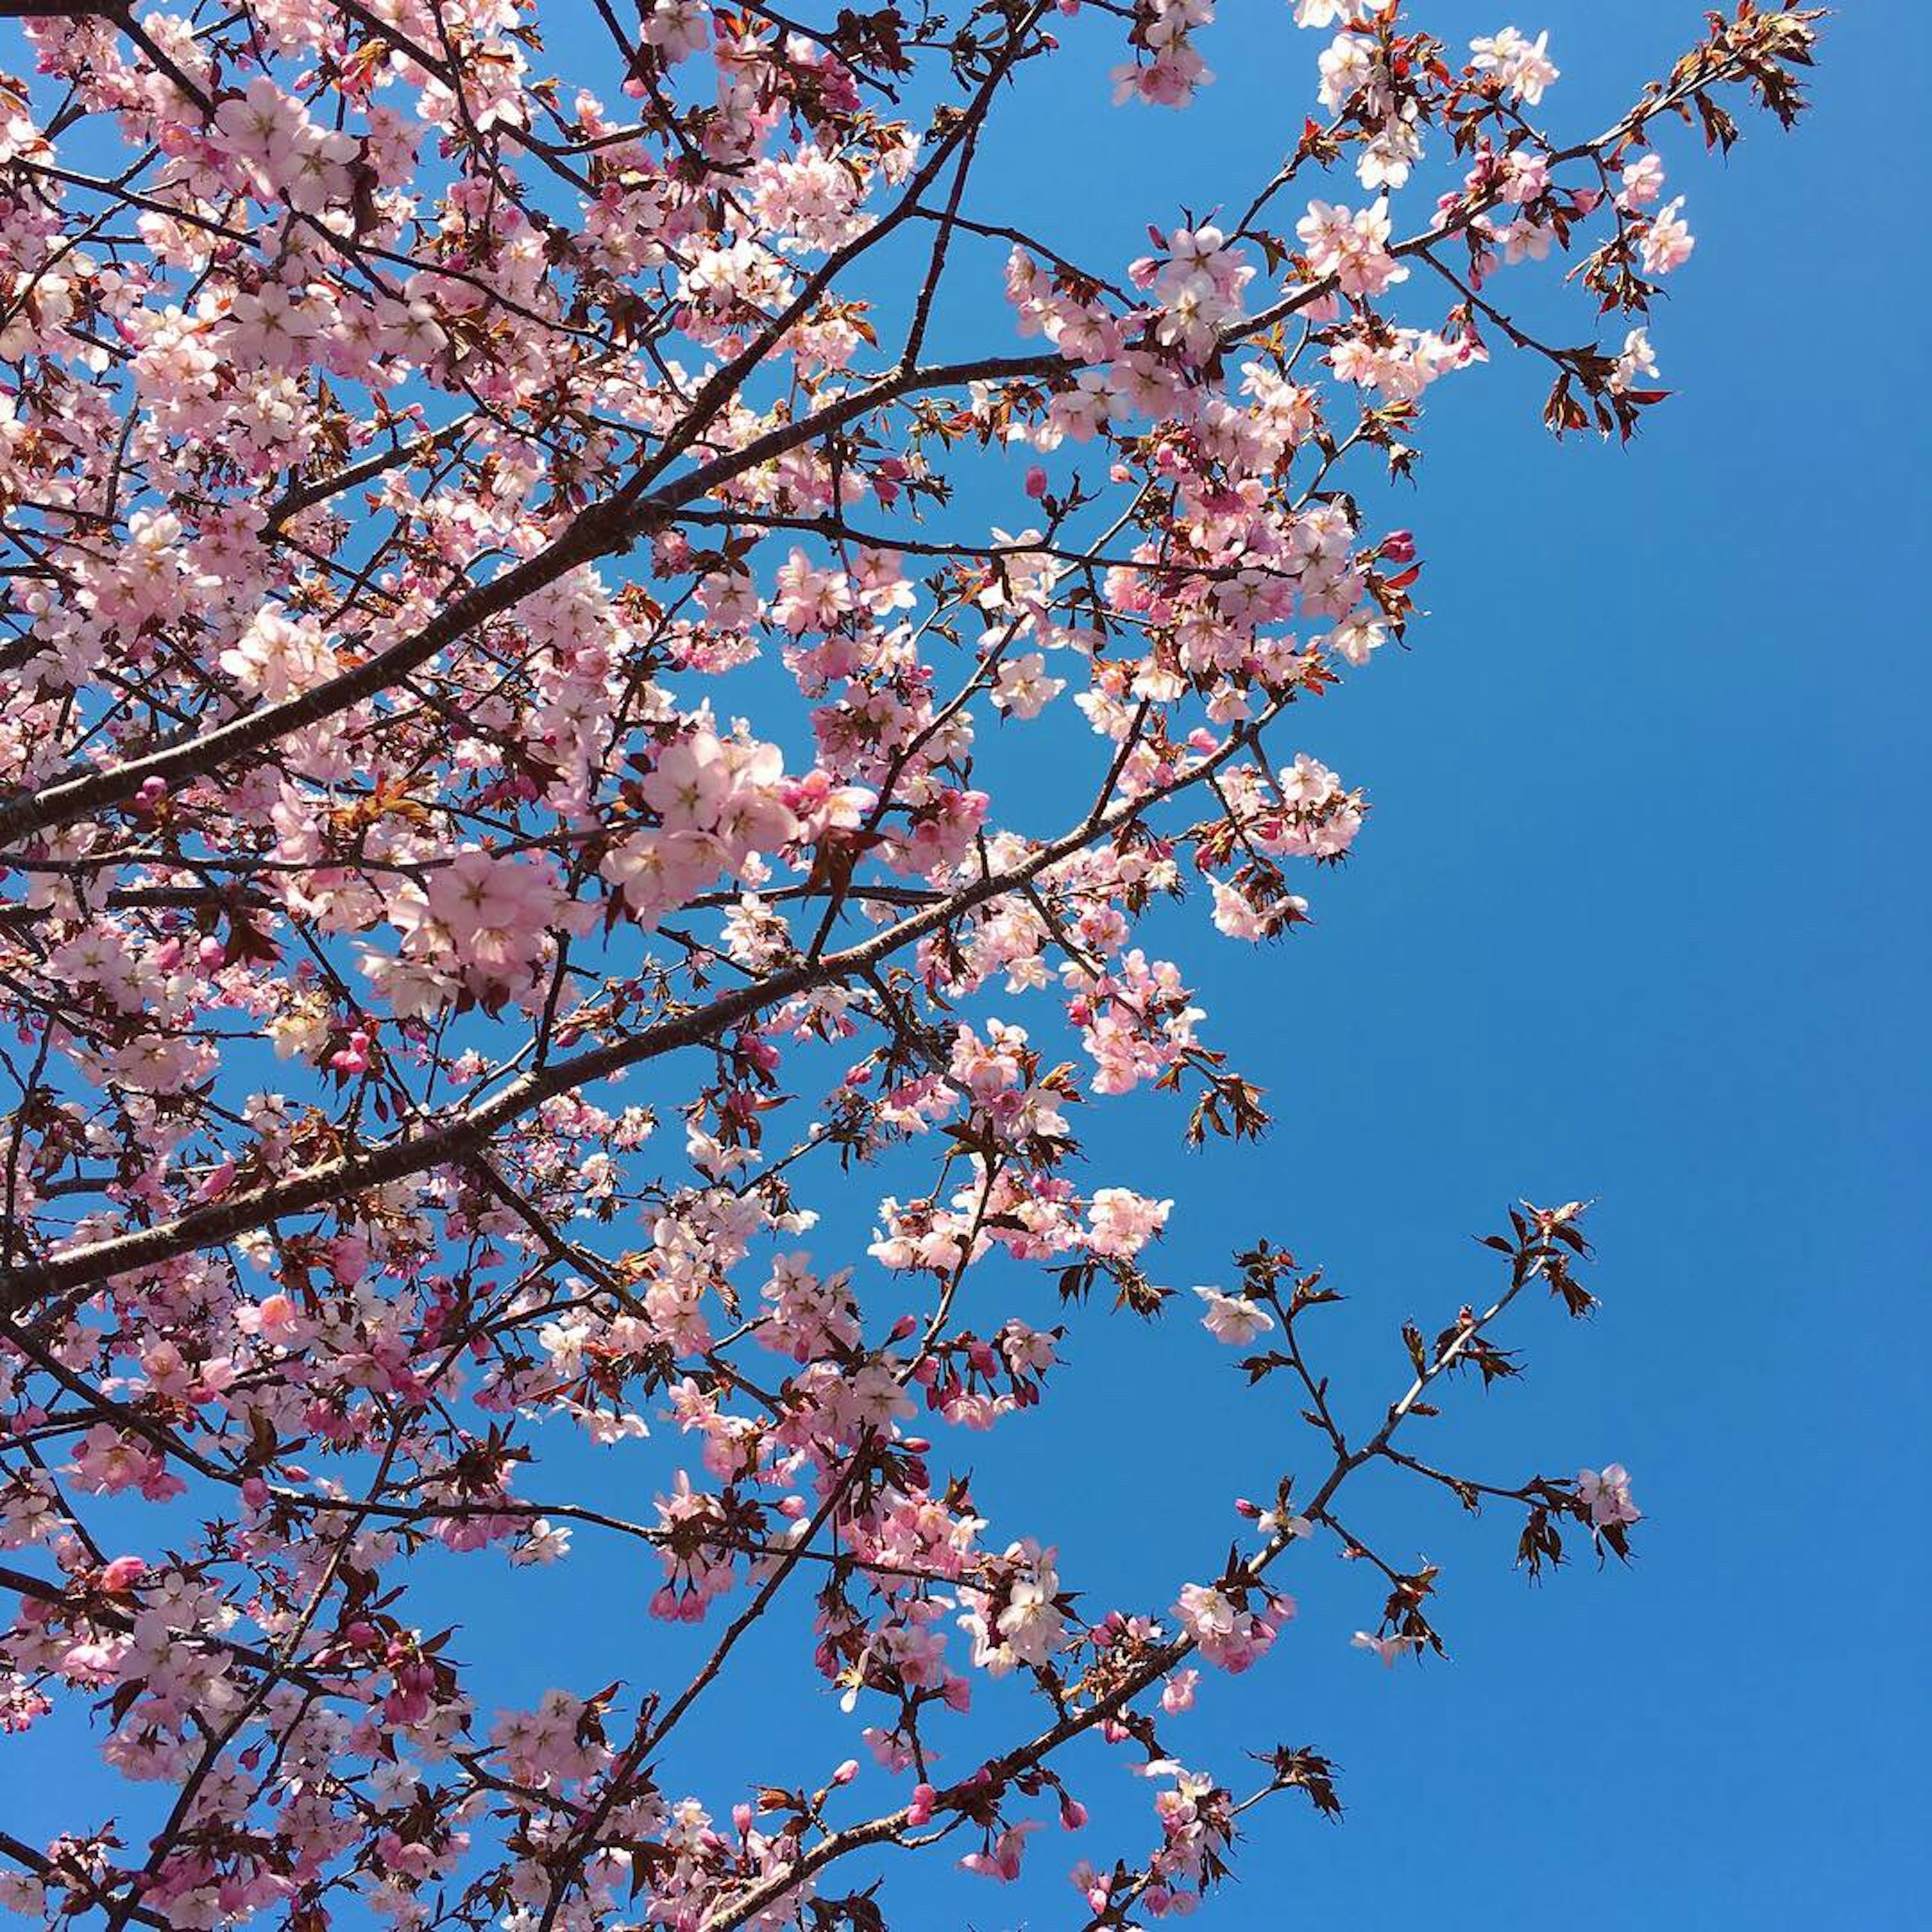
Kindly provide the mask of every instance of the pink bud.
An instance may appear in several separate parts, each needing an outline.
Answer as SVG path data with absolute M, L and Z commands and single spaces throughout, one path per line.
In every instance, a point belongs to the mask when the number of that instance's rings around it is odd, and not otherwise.
M 832 1774 L 832 1784 L 836 1786 L 842 1786 L 850 1784 L 857 1775 L 860 1767 L 856 1760 L 849 1759 L 842 1762 Z
M 1026 476 L 1024 485 L 1026 495 L 1037 500 L 1045 495 L 1048 485 L 1047 475 L 1043 467 L 1036 464 L 1030 467 Z
M 127 1556 L 112 1560 L 100 1572 L 100 1587 L 108 1594 L 118 1594 L 129 1589 L 148 1568 L 145 1559 L 137 1556 Z
M 922 1826 L 932 1820 L 938 1795 L 935 1788 L 928 1783 L 922 1782 L 916 1786 L 908 1812 L 908 1823 L 914 1827 Z
M 1082 1828 L 1088 1823 L 1088 1813 L 1083 1804 L 1070 1796 L 1064 1796 L 1060 1814 L 1063 1828 L 1071 1832 Z
M 208 935 L 202 940 L 197 950 L 197 956 L 202 967 L 211 971 L 219 969 L 226 962 L 226 950 L 221 941 L 212 935 Z

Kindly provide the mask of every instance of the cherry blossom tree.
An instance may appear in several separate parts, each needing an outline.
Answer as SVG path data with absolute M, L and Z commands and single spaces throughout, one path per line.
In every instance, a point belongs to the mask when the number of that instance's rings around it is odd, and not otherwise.
M 1286 153 L 1214 212 L 1150 207 L 1148 253 L 1092 260 L 1049 194 L 1013 207 L 976 190 L 976 163 L 1023 142 L 1043 74 L 1150 125 L 1210 86 L 1211 0 L 249 0 L 142 12 L 115 1 L 5 6 L 20 78 L 0 76 L 0 1720 L 91 1727 L 99 1776 L 52 1842 L 0 1832 L 0 1902 L 46 1920 L 191 1927 L 876 1927 L 922 1922 L 886 1847 L 1016 1877 L 1024 1858 L 1073 1867 L 1066 1923 L 1136 1924 L 1192 1908 L 1228 1870 L 1242 1820 L 1272 1796 L 1341 1803 L 1322 1746 L 1200 1766 L 1186 1714 L 1203 1676 L 1262 1668 L 1278 1642 L 1341 1670 L 1352 1635 L 1303 1628 L 1287 1593 L 1311 1543 L 1355 1558 L 1354 1644 L 1405 1666 L 1439 1649 L 1434 1573 L 1390 1562 L 1337 1513 L 1366 1469 L 1520 1519 L 1521 1564 L 1627 1554 L 1638 1509 L 1621 1468 L 1480 1481 L 1438 1465 L 1427 1424 L 1455 1387 L 1516 1374 L 1504 1317 L 1586 1313 L 1577 1203 L 1508 1210 L 1470 1286 L 1404 1328 L 1387 1389 L 1338 1389 L 1320 1364 L 1323 1311 L 1340 1298 L 1280 1244 L 1292 1230 L 1240 1230 L 1227 1274 L 1190 1292 L 1162 1284 L 1182 1143 L 1260 1133 L 1265 1100 L 1196 1003 L 1189 947 L 1280 941 L 1364 823 L 1365 796 L 1318 760 L 1319 701 L 1340 680 L 1387 669 L 1413 615 L 1417 542 L 1369 495 L 1417 463 L 1425 392 L 1511 353 L 1550 364 L 1547 420 L 1626 440 L 1661 397 L 1650 309 L 1692 255 L 1676 169 L 1736 136 L 1745 105 L 1790 124 L 1816 15 L 1748 3 L 1598 129 L 1556 130 L 1560 74 L 1548 38 L 1509 27 L 1452 45 L 1390 0 L 1264 0 L 1313 33 Z M 1035 1520 L 985 1520 L 964 1474 L 976 1433 L 1042 1404 L 1094 1324 L 1152 1320 L 1300 1413 L 1278 1466 L 1202 1495 L 1225 1562 L 1173 1568 L 1146 1601 L 1108 1604 L 1060 1563 L 1074 1498 L 1040 1490 Z M 513 1704 L 418 1605 L 446 1558 L 508 1602 L 587 1541 L 634 1553 L 634 1642 L 620 1682 L 574 1675 L 566 1636 L 536 1704 Z M 760 1762 L 743 1713 L 788 1695 L 849 1724 L 854 1753 L 800 1784 Z M 1096 1171 L 1082 1115 L 1142 1089 L 1172 1110 L 1172 1148 L 1138 1174 Z M 740 1702 L 742 1763 L 728 1789 L 693 1790 L 678 1768 L 692 1724 Z M 1129 1842 L 1088 1842 L 1096 1780 L 1135 1773 L 1152 1803 Z M 1001 323 L 967 352 L 935 348 L 964 291 L 1004 290 Z M 850 1252 L 813 1229 L 834 1195 L 868 1190 L 875 1232 Z M 1516 320 L 1518 284 L 1554 286 L 1572 322 L 1553 342 Z M 752 1632 L 778 1630 L 794 1688 L 740 1682 Z

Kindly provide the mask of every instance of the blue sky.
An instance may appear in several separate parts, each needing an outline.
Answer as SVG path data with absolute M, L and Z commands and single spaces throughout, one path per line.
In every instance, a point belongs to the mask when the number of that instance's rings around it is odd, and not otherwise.
M 1348 1509 L 1388 1556 L 1440 1562 L 1450 1663 L 1384 1673 L 1346 1645 L 1376 1608 L 1370 1578 L 1316 1552 L 1290 1578 L 1304 1614 L 1256 1673 L 1210 1684 L 1174 1739 L 1189 1760 L 1238 1778 L 1242 1750 L 1310 1742 L 1341 1762 L 1348 1822 L 1330 1829 L 1286 1802 L 1262 1811 L 1212 1924 L 1549 1927 L 1906 1924 L 1916 1888 L 1910 1820 L 1924 1812 L 1914 1598 L 1932 1580 L 1906 1498 L 1921 1418 L 1915 1330 L 1926 1287 L 1924 869 L 1928 675 L 1913 573 L 1924 532 L 1923 266 L 1899 220 L 1926 184 L 1926 136 L 1895 104 L 1896 46 L 1918 10 L 1862 0 L 1830 26 L 1810 118 L 1793 139 L 1754 118 L 1729 165 L 1665 144 L 1700 242 L 1652 330 L 1671 398 L 1628 450 L 1550 441 L 1537 419 L 1547 372 L 1504 359 L 1431 393 L 1418 482 L 1390 500 L 1364 477 L 1370 515 L 1418 531 L 1426 621 L 1298 727 L 1305 748 L 1369 790 L 1375 812 L 1350 867 L 1306 884 L 1318 923 L 1284 947 L 1249 952 L 1176 928 L 1220 1043 L 1269 1090 L 1278 1128 L 1261 1148 L 1189 1156 L 1158 1105 L 1090 1109 L 1095 1172 L 1178 1200 L 1159 1272 L 1177 1284 L 1226 1279 L 1228 1250 L 1263 1234 L 1325 1265 L 1352 1301 L 1334 1316 L 1330 1361 L 1359 1417 L 1400 1390 L 1401 1320 L 1444 1318 L 1487 1279 L 1471 1242 L 1510 1198 L 1594 1196 L 1602 1312 L 1586 1327 L 1536 1310 L 1516 1327 L 1532 1373 L 1438 1426 L 1472 1474 L 1512 1478 L 1621 1459 L 1646 1512 L 1634 1567 L 1599 1576 L 1585 1562 L 1533 1588 L 1509 1568 L 1514 1526 L 1384 1487 Z M 1216 1567 L 1235 1525 L 1222 1502 L 1292 1464 L 1301 1426 L 1272 1390 L 1252 1395 L 1187 1315 L 1150 1330 L 1094 1310 L 1077 1320 L 1056 1402 L 969 1450 L 994 1533 L 1057 1537 L 1070 1581 L 1153 1604 Z M 1111 267 L 1140 250 L 1142 222 L 1206 208 L 1269 169 L 1311 101 L 1317 36 L 1292 34 L 1280 0 L 1230 0 L 1208 51 L 1221 79 L 1184 116 L 1109 110 L 1103 92 L 1054 83 L 1029 105 L 1027 147 L 988 149 L 982 215 L 1024 209 L 1080 256 Z M 451 1565 L 468 1647 L 511 1701 L 556 1676 L 548 1618 L 592 1610 L 571 1632 L 572 1668 L 681 1682 L 680 1638 L 643 1618 L 649 1576 L 580 1540 L 580 1557 L 541 1576 Z M 1694 4 L 1553 0 L 1516 16 L 1566 69 L 1545 120 L 1594 130 L 1698 28 Z M 764 1644 L 782 1704 L 726 1694 L 676 1768 L 720 1810 L 771 1764 L 742 1755 L 748 1727 L 808 1776 L 856 1748 L 856 1730 L 800 1676 L 796 1625 Z M 1054 1832 L 1036 1840 L 1025 1882 L 1004 1891 L 940 1870 L 888 1885 L 896 1927 L 1011 1928 L 1072 1922 L 1064 1870 L 1083 1846 Z M 26 1837 L 74 1822 L 76 1793 L 100 1787 L 65 1731 L 55 1776 L 0 1806 Z M 1144 1840 L 1146 1792 L 1094 1751 L 1080 1793 Z M 934 351 L 984 338 L 998 286 L 945 305 Z M 1495 30 L 1508 13 L 1448 0 L 1414 14 L 1450 38 Z M 818 1245 L 865 1238 L 872 1194 L 856 1189 Z M 869 1769 L 854 1796 L 869 1811 L 890 1794 Z
M 1906 1347 L 1925 1292 L 1927 1064 L 1916 1022 L 1929 934 L 1922 892 L 1928 682 L 1922 626 L 1898 611 L 1924 531 L 1922 264 L 1894 232 L 1898 190 L 1925 181 L 1926 135 L 1895 109 L 1888 66 L 1910 9 L 1866 3 L 1830 24 L 1810 119 L 1792 140 L 1755 121 L 1728 166 L 1666 148 L 1700 241 L 1653 332 L 1672 398 L 1628 450 L 1549 441 L 1534 422 L 1539 372 L 1509 362 L 1434 392 L 1412 517 L 1428 563 L 1415 646 L 1304 724 L 1310 747 L 1370 791 L 1376 809 L 1349 870 L 1313 892 L 1318 926 L 1281 953 L 1202 952 L 1204 1000 L 1224 1032 L 1252 1029 L 1282 1125 L 1270 1146 L 1176 1177 L 1186 1216 L 1168 1246 L 1209 1270 L 1223 1228 L 1256 1215 L 1359 1298 L 1344 1355 L 1360 1397 L 1396 1369 L 1378 1340 L 1421 1298 L 1480 1272 L 1462 1240 L 1510 1195 L 1594 1196 L 1603 1310 L 1586 1330 L 1526 1323 L 1532 1379 L 1490 1399 L 1469 1454 L 1516 1470 L 1621 1457 L 1648 1514 L 1632 1570 L 1529 1586 L 1508 1569 L 1506 1526 L 1390 1501 L 1381 1522 L 1414 1522 L 1412 1546 L 1442 1562 L 1453 1664 L 1385 1675 L 1316 1628 L 1364 1584 L 1310 1576 L 1302 1628 L 1201 1718 L 1234 1744 L 1256 1726 L 1330 1750 L 1345 1766 L 1343 1828 L 1264 1811 L 1224 1922 L 1493 1926 L 1904 1924 L 1916 1916 L 1925 1699 L 1907 1625 L 1927 1559 L 1893 1502 L 1923 1438 L 1920 1376 Z M 1595 126 L 1627 81 L 1696 26 L 1690 7 L 1533 8 L 1566 72 L 1546 118 Z M 1184 1395 L 1155 1399 L 1120 1533 L 1180 1502 L 1166 1442 L 1236 1431 L 1264 1455 L 1274 1426 L 1166 1357 Z M 1273 9 L 1228 8 L 1240 26 L 1210 56 L 1222 77 L 1193 116 L 1190 171 L 1208 179 L 1279 84 Z M 1414 11 L 1444 34 L 1492 31 L 1504 15 L 1459 4 Z

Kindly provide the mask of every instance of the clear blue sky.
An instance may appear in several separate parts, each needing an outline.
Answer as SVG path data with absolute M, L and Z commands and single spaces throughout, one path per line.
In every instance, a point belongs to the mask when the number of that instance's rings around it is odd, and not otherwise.
M 1300 1571 L 1304 1620 L 1258 1670 L 1202 1706 L 1216 1739 L 1317 1743 L 1344 1765 L 1345 1826 L 1263 1810 L 1220 1922 L 1378 1927 L 1905 1926 L 1924 1908 L 1924 1540 L 1898 1508 L 1924 1445 L 1923 1378 L 1914 1342 L 1928 1287 L 1925 826 L 1932 680 L 1913 573 L 1925 546 L 1924 262 L 1898 224 L 1928 186 L 1926 123 L 1904 112 L 1891 68 L 1919 9 L 1862 0 L 1829 23 L 1810 117 L 1793 138 L 1754 119 L 1728 165 L 1666 147 L 1700 242 L 1652 331 L 1672 397 L 1628 450 L 1548 440 L 1534 419 L 1547 372 L 1509 362 L 1433 392 L 1412 518 L 1428 562 L 1414 649 L 1304 722 L 1307 746 L 1371 792 L 1376 810 L 1348 872 L 1312 889 L 1319 925 L 1281 952 L 1196 950 L 1216 1027 L 1255 1033 L 1282 1126 L 1261 1151 L 1184 1168 L 1167 1279 L 1209 1280 L 1228 1235 L 1262 1221 L 1356 1294 L 1342 1366 L 1370 1402 L 1399 1367 L 1381 1341 L 1396 1320 L 1480 1279 L 1464 1240 L 1508 1196 L 1594 1196 L 1604 1310 L 1588 1329 L 1529 1324 L 1530 1382 L 1492 1395 L 1468 1442 L 1472 1471 L 1624 1460 L 1647 1514 L 1633 1569 L 1528 1586 L 1508 1568 L 1509 1525 L 1396 1499 L 1355 1513 L 1443 1564 L 1452 1664 L 1385 1673 L 1337 1642 L 1369 1580 L 1336 1564 Z M 1194 1439 L 1264 1460 L 1288 1429 L 1190 1351 L 1116 1329 L 1081 1346 L 1145 1395 L 1144 1432 L 1105 1474 L 1117 1538 L 1154 1538 L 1189 1487 L 1164 1452 Z M 1504 8 L 1453 3 L 1407 10 L 1444 36 L 1547 26 L 1564 74 L 1545 121 L 1594 128 L 1698 19 L 1670 1 Z M 1231 5 L 1184 168 L 1202 182 L 1306 99 L 1291 46 L 1286 104 L 1276 7 Z M 1108 164 L 1144 175 L 1129 145 L 1172 129 L 1114 122 Z M 1118 1434 L 1118 1384 L 1090 1397 L 1096 1436 Z M 1093 212 L 1126 226 L 1141 200 L 1106 189 Z M 981 1928 L 1022 1923 L 1016 1901 L 986 1900 Z M 1067 1922 L 1050 1890 L 1030 1924 Z
M 1811 118 L 1794 138 L 1753 117 L 1730 165 L 1667 146 L 1700 244 L 1653 331 L 1671 400 L 1628 450 L 1549 441 L 1536 419 L 1546 374 L 1504 361 L 1432 393 L 1419 482 L 1382 520 L 1417 529 L 1427 621 L 1300 727 L 1301 744 L 1369 790 L 1376 810 L 1350 868 L 1308 884 L 1318 924 L 1282 949 L 1185 940 L 1214 1034 L 1268 1088 L 1280 1126 L 1259 1150 L 1188 1156 L 1158 1105 L 1090 1109 L 1096 1169 L 1180 1201 L 1160 1271 L 1176 1284 L 1225 1279 L 1228 1249 L 1263 1233 L 1324 1264 L 1354 1301 L 1334 1318 L 1332 1365 L 1362 1414 L 1397 1387 L 1402 1318 L 1444 1319 L 1487 1278 L 1469 1240 L 1513 1197 L 1594 1196 L 1603 1312 L 1586 1328 L 1538 1312 L 1518 1328 L 1532 1375 L 1446 1429 L 1473 1473 L 1513 1478 L 1621 1459 L 1647 1514 L 1632 1569 L 1599 1576 L 1586 1562 L 1534 1588 L 1509 1568 L 1514 1524 L 1378 1490 L 1349 1510 L 1388 1556 L 1441 1562 L 1450 1663 L 1384 1673 L 1346 1643 L 1376 1611 L 1370 1577 L 1316 1552 L 1295 1571 L 1304 1618 L 1252 1676 L 1212 1682 L 1174 1737 L 1188 1760 L 1238 1780 L 1242 1749 L 1311 1742 L 1341 1762 L 1348 1820 L 1337 1830 L 1286 1801 L 1262 1811 L 1211 1924 L 1542 1927 L 1906 1925 L 1923 1876 L 1924 1683 L 1914 1598 L 1932 1582 L 1911 1507 L 1922 1421 L 1916 1334 L 1927 1290 L 1924 875 L 1928 673 L 1916 561 L 1924 548 L 1924 267 L 1915 236 L 1928 154 L 1899 98 L 1899 44 L 1923 19 L 1905 0 L 1860 0 L 1830 26 Z M 1234 1525 L 1220 1504 L 1288 1462 L 1300 1428 L 1272 1390 L 1252 1396 L 1188 1315 L 1153 1331 L 1090 1311 L 1077 1321 L 1057 1402 L 970 1449 L 994 1533 L 1057 1535 L 1070 1581 L 1151 1606 L 1217 1567 Z M 1311 102 L 1317 36 L 1291 34 L 1282 0 L 1230 0 L 1209 50 L 1220 82 L 1184 117 L 1108 110 L 1103 94 L 1045 91 L 1031 122 L 1048 164 L 992 150 L 982 213 L 1023 209 L 1102 265 L 1138 252 L 1142 221 L 1207 206 L 1268 168 Z M 644 1619 L 650 1576 L 583 1539 L 571 1564 L 512 1580 L 490 1558 L 450 1569 L 466 1642 L 508 1702 L 556 1676 L 545 1618 L 596 1600 L 568 1644 L 570 1680 L 680 1678 L 681 1637 Z M 1565 68 L 1545 120 L 1594 131 L 1699 26 L 1690 0 L 1550 0 L 1514 16 Z M 743 1754 L 748 1730 L 807 1777 L 857 1748 L 856 1728 L 799 1676 L 795 1624 L 765 1645 L 785 1704 L 724 1697 L 670 1775 L 724 1810 L 744 1780 L 790 1768 Z M 1082 1841 L 1040 1836 L 1020 1887 L 902 1869 L 885 1894 L 894 1927 L 1003 1932 L 1075 1922 L 1064 1874 Z M 98 1775 L 33 1741 L 43 1778 L 0 1805 L 23 1836 L 70 1824 Z M 1096 1751 L 1080 1792 L 1144 1841 L 1148 1790 Z M 1504 25 L 1508 9 L 1442 0 L 1415 18 L 1456 39 Z M 980 339 L 997 303 L 960 296 L 941 320 L 955 340 Z M 859 1189 L 819 1246 L 865 1238 L 871 1191 Z M 889 1788 L 869 1768 L 854 1796 L 873 1809 Z

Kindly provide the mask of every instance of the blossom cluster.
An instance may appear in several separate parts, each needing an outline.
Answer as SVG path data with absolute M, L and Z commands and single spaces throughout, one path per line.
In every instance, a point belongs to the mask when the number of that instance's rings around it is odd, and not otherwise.
M 1322 705 L 1395 666 L 1417 615 L 1418 544 L 1384 520 L 1378 482 L 1410 475 L 1432 388 L 1507 348 L 1552 364 L 1548 421 L 1626 436 L 1661 398 L 1649 308 L 1695 245 L 1661 149 L 1680 116 L 1727 146 L 1744 88 L 1788 122 L 1812 43 L 1808 14 L 1746 5 L 1579 144 L 1545 135 L 1562 79 L 1548 36 L 1501 25 L 1460 46 L 1412 22 L 1394 0 L 1294 0 L 1310 43 L 1306 118 L 1280 167 L 1201 213 L 1154 206 L 1130 260 L 1057 231 L 1052 196 L 1014 208 L 980 164 L 1029 115 L 1106 92 L 1124 112 L 1184 106 L 1211 84 L 1212 0 L 952 6 L 920 13 L 647 0 L 562 31 L 532 0 L 257 0 L 194 11 L 58 8 L 10 28 L 0 76 L 0 1728 L 38 1749 L 66 1717 L 95 1748 L 59 1837 L 0 1844 L 0 1904 L 47 1922 L 676 1929 L 882 1924 L 860 1873 L 873 1847 L 943 1844 L 976 1876 L 1010 1882 L 1048 1821 L 1094 1833 L 1084 1797 L 1122 1766 L 1148 1794 L 1155 1842 L 1138 1864 L 1095 1842 L 1072 1881 L 1097 1924 L 1193 1910 L 1226 1873 L 1243 1810 L 1277 1791 L 1336 1808 L 1327 1760 L 1279 1748 L 1251 1799 L 1176 1754 L 1198 1693 L 1261 1666 L 1276 1643 L 1345 1658 L 1358 1611 L 1280 1576 L 1318 1532 L 1390 1587 L 1359 1642 L 1388 1662 L 1436 1653 L 1432 1572 L 1398 1571 L 1340 1528 L 1334 1492 L 1462 1371 L 1514 1371 L 1488 1336 L 1518 1298 L 1585 1311 L 1576 1205 L 1514 1210 L 1488 1311 L 1404 1332 L 1413 1379 L 1394 1402 L 1344 1406 L 1304 1354 L 1303 1318 L 1334 1296 L 1278 1248 L 1235 1257 L 1236 1274 L 1179 1297 L 1169 1256 L 1193 1237 L 1167 1127 L 1198 1144 L 1259 1135 L 1265 1106 L 1226 1036 L 1203 956 L 1220 938 L 1261 947 L 1312 922 L 1324 880 L 1371 844 L 1370 772 L 1323 762 Z M 1033 1441 L 1110 1312 L 1253 1382 L 1286 1377 L 1312 1432 L 1280 1467 L 1245 1473 L 1269 1498 L 1163 1526 L 1131 1586 L 1083 1574 L 1080 1497 L 975 1496 L 972 1450 L 989 1432 Z M 533 1616 L 555 1682 L 512 1692 L 436 1612 L 454 1570 L 464 1592 L 604 1591 L 622 1573 L 634 1646 L 610 1672 Z M 1522 1519 L 1532 1570 L 1576 1546 L 1622 1557 L 1641 1516 L 1620 1466 L 1490 1489 Z M 1500 305 L 1538 263 L 1567 268 L 1616 324 L 1600 345 L 1544 348 Z M 799 1768 L 762 1725 L 779 1687 L 747 1682 L 788 1644 L 808 1696 L 851 1732 L 834 1767 Z M 716 1723 L 745 1741 L 740 1788 L 688 1789 L 691 1727 Z M 1106 1104 L 1152 1127 L 1117 1162 L 1090 1158 L 1087 1121 Z M 994 319 L 970 352 L 941 350 L 976 312 Z

